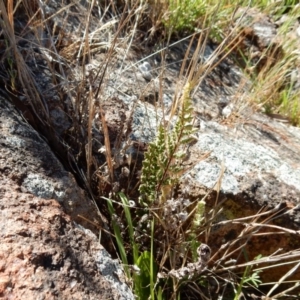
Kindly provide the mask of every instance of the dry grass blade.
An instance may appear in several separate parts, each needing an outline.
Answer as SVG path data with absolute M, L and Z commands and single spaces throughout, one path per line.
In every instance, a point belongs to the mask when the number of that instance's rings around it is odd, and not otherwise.
M 294 258 L 300 259 L 300 251 L 298 250 L 294 250 L 296 251 L 291 251 L 286 253 L 277 255 L 264 257 L 245 263 L 238 264 L 231 266 L 223 266 L 223 267 L 219 269 L 213 270 L 215 274 L 219 274 L 224 272 L 225 271 L 231 271 L 250 266 L 257 266 L 263 264 L 270 264 L 268 265 L 269 266 L 256 268 L 255 270 L 262 270 L 271 268 L 275 268 L 278 266 L 283 265 L 282 261 L 286 260 L 290 260 Z M 299 261 L 295 260 L 297 261 L 290 261 L 285 264 L 292 264 Z M 274 264 L 272 263 L 277 263 L 278 261 L 278 264 Z
M 49 126 L 49 113 L 47 105 L 42 99 L 38 90 L 35 81 L 18 48 L 13 28 L 8 16 L 4 2 L 1 0 L 0 3 L 1 16 L 0 23 L 4 33 L 9 41 L 10 46 L 13 51 L 13 57 L 17 70 L 18 77 L 20 81 L 23 88 L 23 92 L 25 93 L 27 100 L 30 104 L 33 111 L 41 123 L 47 126 L 47 123 Z
M 88 114 L 89 112 L 88 125 L 88 139 L 86 147 L 86 151 L 87 169 L 87 176 L 88 182 L 91 182 L 91 176 L 92 156 L 92 124 L 95 116 L 94 101 L 92 90 L 90 85 L 89 92 L 89 100 L 88 98 L 89 103 Z
M 215 185 L 216 190 L 217 194 L 215 198 L 214 209 L 212 210 L 212 214 L 210 218 L 210 222 L 208 222 L 206 223 L 211 225 L 212 223 L 219 211 L 218 206 L 219 206 L 218 204 L 219 196 L 221 188 L 222 179 L 225 171 L 224 161 L 223 159 L 219 177 Z M 207 244 L 208 240 L 212 227 L 213 226 L 208 226 L 206 230 L 205 238 Z
M 275 295 L 273 295 L 271 299 L 281 299 L 279 298 L 287 296 L 288 293 L 291 292 L 296 289 L 300 286 L 300 282 L 296 282 L 293 286 Z M 295 296 L 294 299 L 296 299 Z
M 242 218 L 225 221 L 222 221 L 211 225 L 214 226 L 218 226 L 222 225 L 223 226 L 227 224 L 240 224 L 245 227 L 241 232 L 238 237 L 224 245 L 214 254 L 213 258 L 218 256 L 221 253 L 223 253 L 222 257 L 217 263 L 217 264 L 231 256 L 236 252 L 244 247 L 249 240 L 255 235 L 259 235 L 258 231 L 264 227 L 268 227 L 280 230 L 275 234 L 281 234 L 284 232 L 292 233 L 295 234 L 296 232 L 292 230 L 286 229 L 279 226 L 275 226 L 266 224 L 265 223 L 269 222 L 274 215 L 278 216 L 284 209 L 280 209 L 280 205 L 277 205 L 276 207 L 270 210 L 259 212 L 254 215 Z M 236 248 L 234 246 L 243 240 L 245 240 L 242 245 Z M 259 221 L 257 220 L 263 216 L 266 218 Z M 251 220 L 248 222 L 244 221 Z
M 273 214 L 277 214 L 284 210 L 285 209 L 280 209 L 281 204 L 279 204 L 273 208 L 272 209 L 261 212 L 259 212 L 256 214 L 255 215 L 256 218 Z M 237 218 L 232 220 L 221 221 L 214 224 L 212 225 L 215 226 L 224 225 L 229 224 L 235 222 L 244 222 L 250 219 L 253 219 L 254 216 L 252 215 L 250 216 L 245 217 L 241 218 Z
M 10 25 L 12 29 L 13 31 L 14 29 L 14 22 L 13 13 L 14 9 L 13 8 L 13 0 L 8 0 L 7 3 L 7 8 L 8 18 Z
M 89 117 L 88 124 L 88 138 L 86 155 L 87 159 L 88 180 L 91 184 L 91 175 L 90 168 L 93 164 L 92 159 L 92 123 L 94 119 L 95 115 L 95 109 L 94 105 L 95 101 L 100 103 L 99 108 L 99 112 L 104 136 L 105 150 L 105 154 L 108 171 L 110 179 L 110 183 L 114 183 L 114 167 L 112 157 L 113 157 L 110 144 L 109 132 L 106 121 L 105 117 L 105 113 L 103 110 L 101 100 L 99 99 L 102 86 L 104 84 L 106 72 L 109 65 L 109 63 L 113 56 L 119 34 L 126 23 L 129 16 L 127 18 L 120 20 L 118 28 L 111 43 L 106 56 L 105 61 L 102 67 L 98 71 L 94 78 L 89 78 L 89 106 L 88 113 Z M 82 55 L 84 60 L 87 56 L 90 61 L 91 52 L 89 40 L 89 27 L 92 10 L 95 5 L 95 1 L 92 1 L 88 14 L 86 18 L 86 26 L 83 39 L 80 45 L 79 51 L 77 55 L 77 61 Z M 98 86 L 94 94 L 92 88 L 93 84 L 98 78 L 99 80 Z M 83 74 L 85 74 L 84 65 L 83 67 Z
M 87 55 L 90 62 L 90 58 L 89 35 L 89 29 L 90 21 L 92 10 L 95 5 L 95 0 L 91 0 L 93 1 L 90 4 L 90 8 L 86 18 L 86 25 L 84 34 L 80 45 L 79 50 L 77 54 L 77 62 L 82 55 L 84 61 Z M 83 54 L 80 53 L 84 52 L 83 53 Z M 84 63 L 83 66 L 84 68 Z
M 103 128 L 105 147 L 105 152 L 106 160 L 108 168 L 110 178 L 110 182 L 113 183 L 114 181 L 114 169 L 113 165 L 111 148 L 110 143 L 109 133 L 103 110 L 100 107 L 101 123 Z
M 268 298 L 273 292 L 275 290 L 290 276 L 300 267 L 300 262 L 297 263 L 299 264 L 297 264 L 279 279 L 279 280 L 270 290 L 267 295 Z

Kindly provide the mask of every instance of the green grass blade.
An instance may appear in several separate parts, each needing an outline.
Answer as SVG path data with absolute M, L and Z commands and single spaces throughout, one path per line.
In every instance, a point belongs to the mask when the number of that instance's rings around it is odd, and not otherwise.
M 119 193 L 119 196 L 122 202 L 125 214 L 126 219 L 128 226 L 128 231 L 131 244 L 133 250 L 133 254 L 134 264 L 136 264 L 139 255 L 138 252 L 138 245 L 135 243 L 134 238 L 134 229 L 132 221 L 131 213 L 130 211 L 129 202 L 127 198 L 123 193 Z
M 123 239 L 121 235 L 120 229 L 116 222 L 115 222 L 112 217 L 112 225 L 114 232 L 118 248 L 120 253 L 121 259 L 124 265 L 124 270 L 129 279 L 130 277 L 130 272 L 128 266 L 128 262 Z M 112 202 L 110 199 L 106 198 L 110 215 L 113 216 L 115 213 Z
M 155 274 L 154 273 L 154 242 L 153 244 L 154 238 L 154 218 L 151 223 L 151 243 L 150 260 L 150 287 L 151 299 L 154 300 L 155 300 L 154 285 L 155 284 L 154 281 Z

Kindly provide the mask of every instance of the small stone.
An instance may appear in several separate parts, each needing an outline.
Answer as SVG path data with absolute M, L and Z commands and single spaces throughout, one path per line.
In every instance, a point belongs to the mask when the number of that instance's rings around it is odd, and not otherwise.
M 146 61 L 141 65 L 140 64 L 139 69 L 142 73 L 146 72 L 150 72 L 151 70 L 151 65 L 147 62 Z
M 147 81 L 151 81 L 152 77 L 151 72 L 150 74 L 151 70 L 151 66 L 148 62 L 144 62 L 143 64 L 138 67 L 142 74 L 143 78 Z
M 227 106 L 223 108 L 222 113 L 222 115 L 226 118 L 227 118 L 232 114 L 233 106 L 234 105 L 231 104 L 227 105 Z

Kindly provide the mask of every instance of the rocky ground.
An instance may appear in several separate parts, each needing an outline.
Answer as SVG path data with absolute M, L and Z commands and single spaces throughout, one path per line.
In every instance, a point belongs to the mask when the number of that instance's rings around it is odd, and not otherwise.
M 98 236 L 101 229 L 101 218 L 95 205 L 78 185 L 72 175 L 65 170 L 45 141 L 39 135 L 22 117 L 20 113 L 6 99 L 0 98 L 0 126 L 1 130 L 0 141 L 0 187 L 1 209 L 0 221 L 1 231 L 0 259 L 1 263 L 0 290 L 0 299 L 133 299 L 132 293 L 124 281 L 119 279 L 123 277 L 123 272 L 118 263 L 114 261 L 99 242 Z M 84 221 L 88 218 L 89 222 Z
M 39 108 L 35 112 L 24 91 L 5 88 L 12 85 L 12 79 L 7 77 L 7 51 L 3 51 L 5 44 L 3 34 L 1 40 L 2 58 L 0 112 L 0 195 L 1 199 L 0 296 L 6 299 L 38 298 L 43 299 L 133 299 L 133 295 L 123 279 L 120 267 L 103 248 L 111 249 L 110 239 L 106 235 L 100 245 L 96 236 L 108 229 L 102 195 L 108 195 L 109 191 L 125 191 L 128 196 L 134 198 L 143 154 L 163 117 L 168 111 L 183 80 L 180 76 L 180 68 L 190 40 L 176 41 L 165 50 L 165 61 L 155 49 L 164 45 L 146 46 L 130 45 L 130 39 L 112 39 L 111 34 L 116 30 L 115 19 L 108 22 L 100 18 L 98 10 L 92 11 L 89 30 L 97 44 L 89 57 L 83 57 L 80 47 L 88 6 L 86 2 L 72 4 L 68 10 L 65 2 L 49 1 L 41 6 L 47 20 L 38 33 L 26 26 L 28 19 L 23 6 L 19 8 L 15 29 L 22 38 L 18 42 L 18 48 L 40 94 L 46 112 Z M 213 226 L 209 237 L 201 236 L 212 249 L 213 260 L 217 261 L 223 255 L 220 249 L 238 236 L 244 227 L 227 221 L 254 215 L 261 210 L 274 210 L 269 224 L 288 228 L 285 234 L 267 234 L 252 238 L 245 248 L 251 259 L 259 254 L 269 255 L 281 248 L 284 253 L 300 248 L 295 235 L 300 227 L 300 129 L 255 111 L 242 100 L 251 84 L 231 58 L 225 58 L 203 78 L 193 95 L 194 107 L 198 130 L 196 134 L 197 142 L 190 147 L 191 156 L 187 162 L 192 166 L 180 181 L 193 199 L 207 197 L 207 213 L 216 203 L 222 203 L 223 211 L 218 216 L 219 225 Z M 245 38 L 243 48 L 255 39 L 256 43 L 251 49 L 258 55 L 273 43 L 277 33 L 275 25 L 265 16 L 260 16 L 252 26 L 243 24 L 252 38 Z M 114 182 L 110 181 L 104 165 L 106 161 L 105 142 L 102 114 L 106 121 L 115 167 Z M 283 267 L 264 273 L 262 279 L 276 282 L 287 269 Z M 217 46 L 209 41 L 199 59 L 207 62 Z M 300 281 L 300 272 L 296 269 L 292 278 Z M 55 37 L 57 46 L 52 45 L 52 33 Z M 128 168 L 130 174 L 124 175 L 124 167 Z M 193 43 L 191 53 L 195 50 L 197 43 Z M 96 101 L 89 102 L 91 93 Z M 21 88 L 20 78 L 14 78 Z M 261 34 L 261 27 L 269 35 Z

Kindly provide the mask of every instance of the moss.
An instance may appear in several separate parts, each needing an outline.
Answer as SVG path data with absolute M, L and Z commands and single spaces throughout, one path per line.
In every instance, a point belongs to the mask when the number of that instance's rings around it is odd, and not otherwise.
M 231 220 L 240 217 L 241 213 L 241 206 L 240 206 L 232 199 L 228 199 L 225 203 L 223 207 L 224 208 L 223 215 L 225 216 L 227 220 Z

